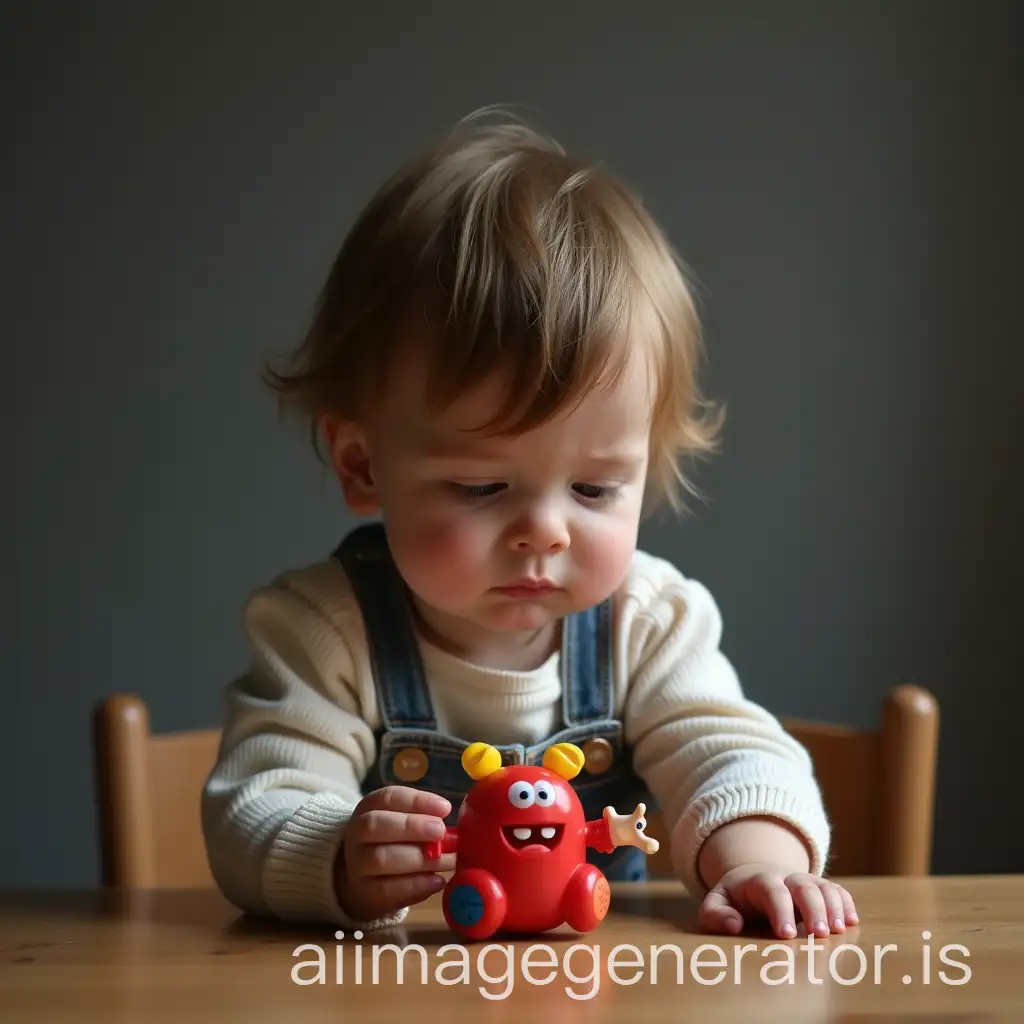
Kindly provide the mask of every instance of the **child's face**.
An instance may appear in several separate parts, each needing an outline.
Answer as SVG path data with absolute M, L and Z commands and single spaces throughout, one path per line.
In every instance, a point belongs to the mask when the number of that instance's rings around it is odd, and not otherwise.
M 458 653 L 481 656 L 489 650 L 508 652 L 526 643 L 567 614 L 590 607 L 612 594 L 625 577 L 635 548 L 648 462 L 651 408 L 644 360 L 634 358 L 615 391 L 593 390 L 579 406 L 523 436 L 492 441 L 458 434 L 492 416 L 504 396 L 497 380 L 460 399 L 438 419 L 425 416 L 416 386 L 424 378 L 411 363 L 375 422 L 356 442 L 339 433 L 332 441 L 334 461 L 351 507 L 364 514 L 381 511 L 397 566 L 414 595 L 420 615 L 437 637 Z M 527 597 L 511 596 L 500 590 L 524 577 L 548 578 L 555 589 Z

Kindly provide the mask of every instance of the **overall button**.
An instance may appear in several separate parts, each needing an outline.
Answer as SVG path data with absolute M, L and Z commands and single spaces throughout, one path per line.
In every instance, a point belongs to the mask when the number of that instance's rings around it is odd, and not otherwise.
M 581 748 L 585 758 L 584 769 L 593 774 L 599 774 L 607 770 L 611 765 L 613 758 L 613 751 L 610 743 L 605 738 L 595 738 L 586 742 Z
M 411 747 L 400 750 L 393 759 L 393 769 L 398 778 L 406 782 L 414 782 L 424 777 L 428 767 L 428 760 L 426 754 L 420 749 Z

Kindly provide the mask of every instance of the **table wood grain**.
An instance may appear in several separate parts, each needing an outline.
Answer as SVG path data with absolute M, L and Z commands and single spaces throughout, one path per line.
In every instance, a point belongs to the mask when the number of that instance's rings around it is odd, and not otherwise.
M 762 930 L 735 937 L 704 935 L 695 927 L 696 903 L 673 882 L 615 884 L 610 916 L 587 936 L 562 930 L 535 937 L 497 937 L 488 943 L 462 944 L 445 928 L 438 896 L 415 908 L 398 929 L 338 939 L 332 927 L 287 926 L 242 916 L 216 892 L 29 891 L 0 893 L 0 1018 L 7 1022 L 219 1021 L 288 1022 L 390 1021 L 407 1017 L 452 1022 L 514 1021 L 518 1024 L 585 1021 L 788 1022 L 1019 1022 L 1024 1020 L 1024 876 L 841 879 L 857 899 L 861 924 L 840 937 L 778 941 Z

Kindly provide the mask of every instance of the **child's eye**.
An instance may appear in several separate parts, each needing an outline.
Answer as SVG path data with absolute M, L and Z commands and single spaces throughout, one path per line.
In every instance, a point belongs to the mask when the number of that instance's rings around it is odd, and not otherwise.
M 608 500 L 614 497 L 617 489 L 597 485 L 581 483 L 573 486 L 581 496 L 589 500 L 596 501 Z
M 494 495 L 505 489 L 506 485 L 499 482 L 483 484 L 462 484 L 449 481 L 446 485 L 458 499 L 468 501 L 480 500 Z M 591 502 L 605 502 L 615 499 L 619 488 L 583 483 L 572 485 L 580 496 Z
M 465 485 L 452 482 L 448 485 L 453 491 L 458 498 L 466 500 L 473 500 L 491 496 L 501 490 L 506 485 L 499 483 L 493 483 L 478 485 Z

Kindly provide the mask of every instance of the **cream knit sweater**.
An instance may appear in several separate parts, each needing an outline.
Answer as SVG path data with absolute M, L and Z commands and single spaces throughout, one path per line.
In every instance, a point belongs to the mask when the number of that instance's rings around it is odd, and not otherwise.
M 252 659 L 250 670 L 228 687 L 221 754 L 202 795 L 203 826 L 211 870 L 224 895 L 242 910 L 287 920 L 322 922 L 368 930 L 397 923 L 408 911 L 375 921 L 353 922 L 339 907 L 333 892 L 333 866 L 346 822 L 362 795 L 361 781 L 377 755 L 374 734 L 380 723 L 360 610 L 340 563 L 331 558 L 286 574 L 252 594 L 243 616 Z M 735 671 L 719 647 L 722 628 L 718 607 L 704 585 L 683 576 L 669 562 L 638 550 L 615 602 L 616 716 L 621 716 L 636 768 L 661 806 L 671 838 L 671 857 L 678 876 L 693 894 L 705 891 L 695 867 L 701 843 L 718 826 L 745 815 L 775 815 L 801 830 L 812 852 L 811 872 L 821 874 L 827 857 L 830 832 L 807 752 L 785 733 L 774 716 L 744 698 Z M 476 667 L 419 638 L 439 728 L 457 735 L 497 743 L 539 743 L 558 726 L 561 691 L 558 653 L 532 672 Z

